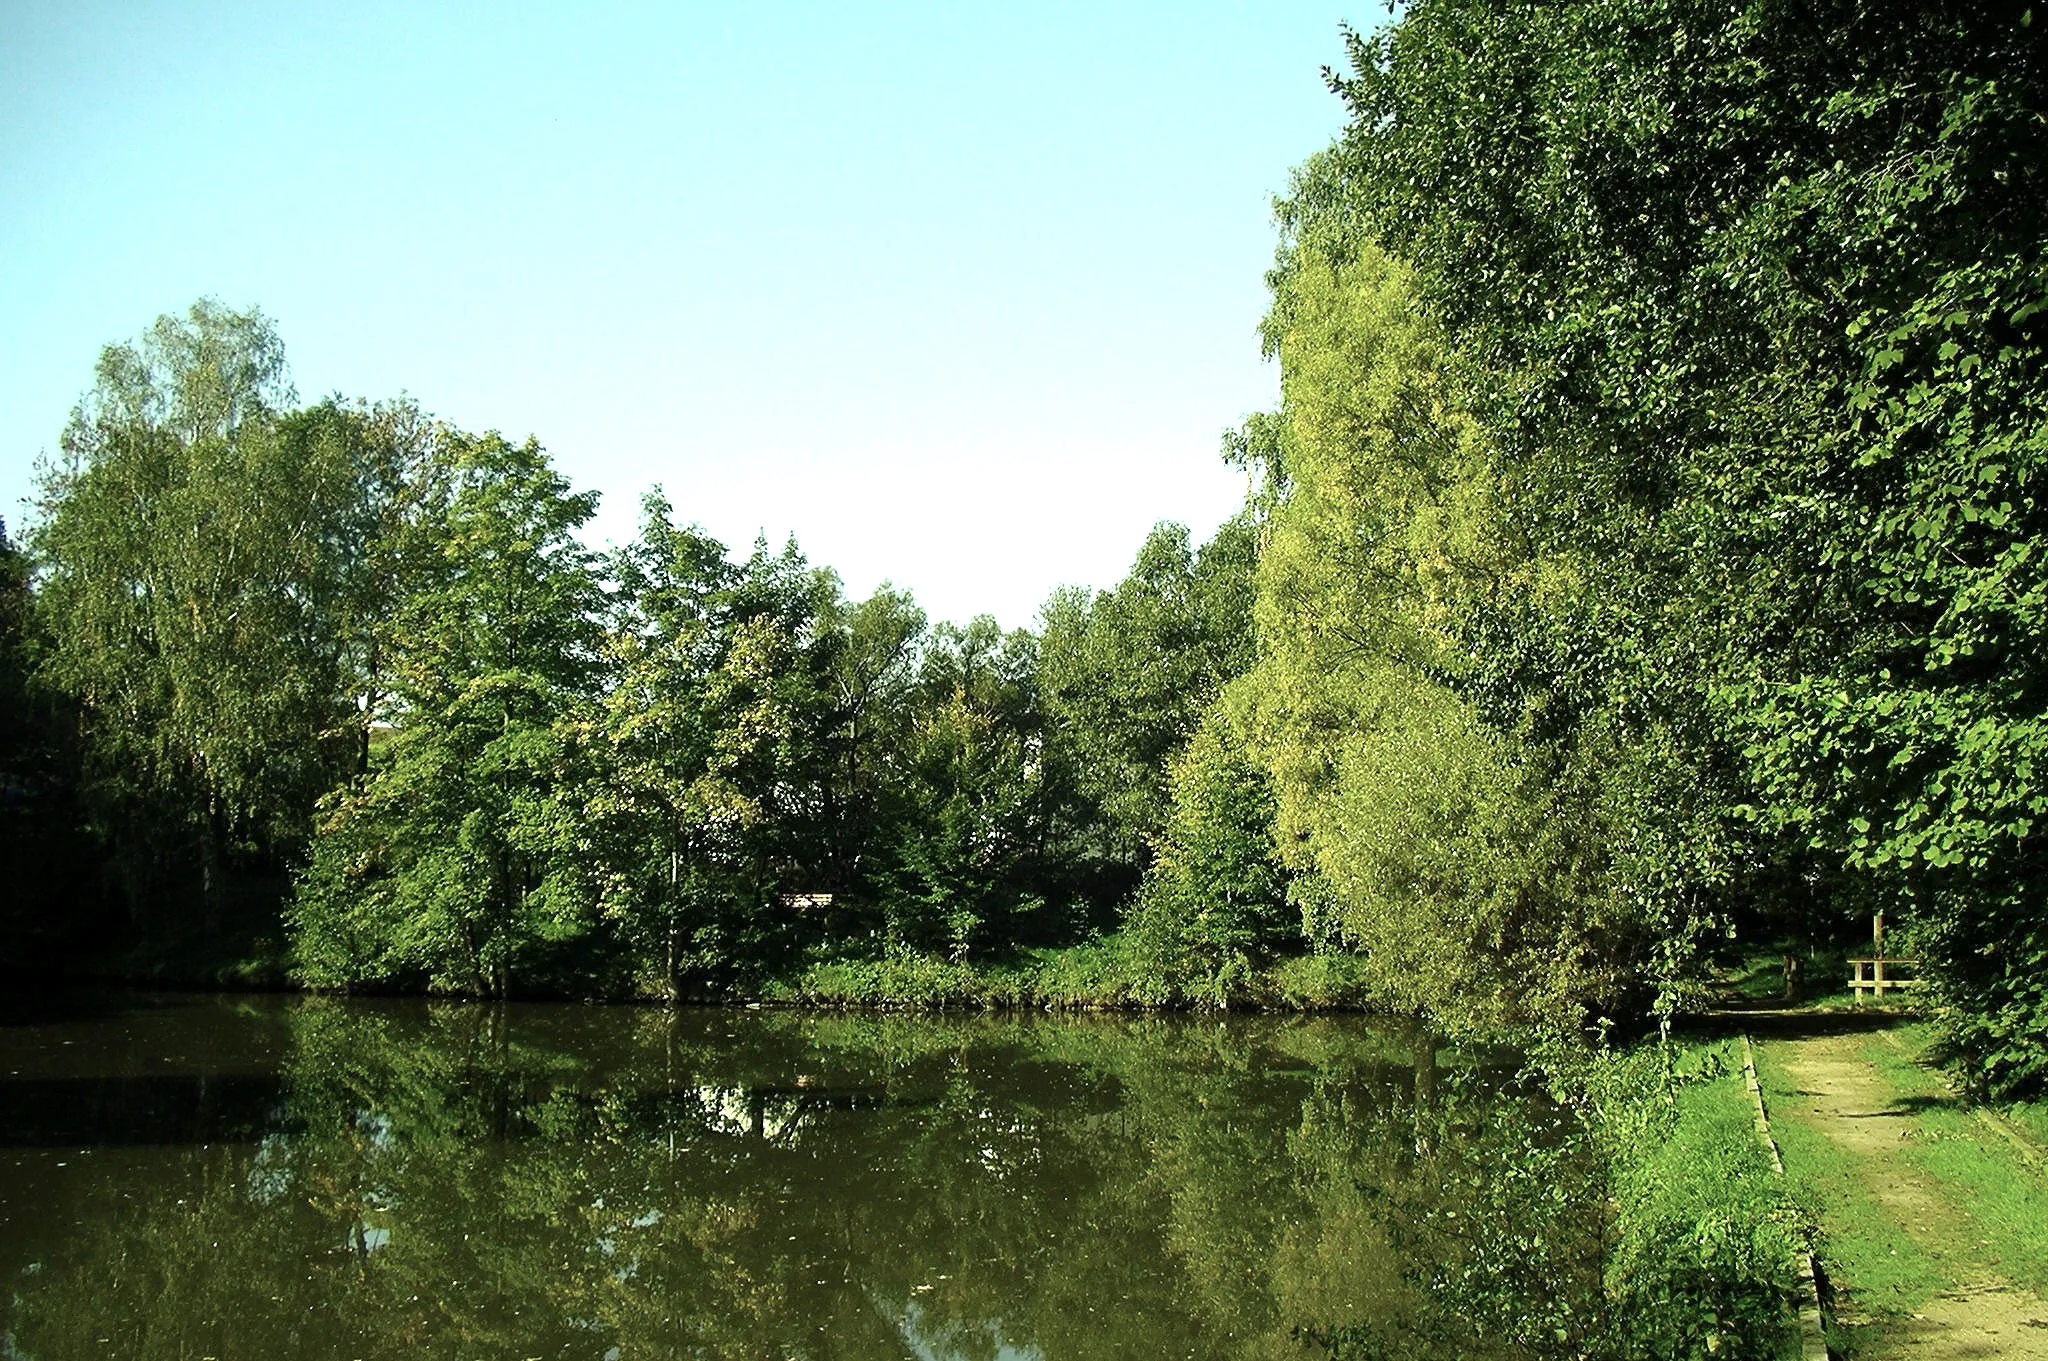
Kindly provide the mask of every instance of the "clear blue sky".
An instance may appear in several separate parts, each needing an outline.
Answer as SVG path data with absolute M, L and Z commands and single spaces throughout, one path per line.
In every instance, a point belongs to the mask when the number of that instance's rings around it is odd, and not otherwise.
M 1318 68 L 1341 60 L 1340 20 L 1377 24 L 1383 5 L 1266 3 L 523 6 L 15 4 L 0 10 L 0 513 L 19 526 L 37 454 L 52 448 L 100 347 L 203 295 L 268 311 L 283 332 L 300 396 L 409 394 L 462 427 L 538 436 L 573 482 L 605 495 L 594 539 L 629 538 L 640 491 L 660 481 L 681 511 L 736 547 L 789 533 L 859 593 L 892 578 L 943 619 L 985 611 L 1020 626 L 1058 583 L 1113 584 L 1154 520 L 1181 519 L 1203 536 L 1235 506 L 1243 481 L 1215 458 L 1219 432 L 1272 400 L 1278 383 L 1254 336 L 1273 239 L 1269 205 L 1291 167 L 1335 136 L 1342 115 Z

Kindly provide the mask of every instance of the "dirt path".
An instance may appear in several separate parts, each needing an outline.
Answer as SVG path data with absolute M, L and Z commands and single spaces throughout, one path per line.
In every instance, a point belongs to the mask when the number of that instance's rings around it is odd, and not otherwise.
M 1858 1357 L 1935 1359 L 1992 1357 L 2048 1359 L 2048 1302 L 2000 1277 L 1992 1269 L 1955 1248 L 1976 1241 L 1971 1226 L 1945 1186 L 1905 1157 L 1904 1140 L 1911 1133 L 1913 1110 L 1863 1054 L 1876 1032 L 1853 1031 L 1770 1041 L 1776 1058 L 1797 1089 L 1772 1112 L 1773 1122 L 1789 1116 L 1810 1126 L 1856 1157 L 1865 1170 L 1866 1189 L 1909 1238 L 1941 1265 L 1949 1286 L 1922 1305 L 1915 1317 L 1887 1327 L 1883 1340 L 1858 1350 Z

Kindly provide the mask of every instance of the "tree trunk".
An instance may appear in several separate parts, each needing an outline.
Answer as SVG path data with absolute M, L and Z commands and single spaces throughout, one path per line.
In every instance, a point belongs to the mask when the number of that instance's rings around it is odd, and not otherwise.
M 679 854 L 672 846 L 670 853 L 669 889 L 666 916 L 666 975 L 670 1004 L 681 1003 L 681 992 L 677 964 L 680 925 L 678 895 L 679 873 Z
M 202 887 L 202 932 L 207 941 L 217 940 L 222 933 L 225 884 L 218 796 L 210 794 L 205 815 L 200 828 Z

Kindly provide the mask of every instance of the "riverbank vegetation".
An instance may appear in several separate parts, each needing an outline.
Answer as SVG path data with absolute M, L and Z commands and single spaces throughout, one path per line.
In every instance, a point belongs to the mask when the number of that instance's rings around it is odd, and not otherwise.
M 1799 1257 L 1812 1241 L 1812 1213 L 1773 1167 L 1758 1132 L 1737 1043 L 1725 1040 L 1640 1046 L 1625 1055 L 1601 1057 L 1577 1077 L 1586 1128 L 1608 1180 L 1614 1224 L 1606 1257 L 1606 1289 L 1614 1310 L 1618 1354 L 1643 1357 L 1800 1356 L 1798 1316 Z
M 1575 1035 L 1603 1017 L 1633 1024 L 1695 1001 L 1711 950 L 1732 938 L 1830 941 L 1882 910 L 1922 956 L 1955 1047 L 1986 1086 L 2016 1093 L 2048 1077 L 2048 936 L 2039 914 L 2048 570 L 2036 478 L 2047 447 L 2042 50 L 2029 17 L 1932 5 L 1709 8 L 1666 0 L 1564 6 L 1423 2 L 1351 49 L 1333 83 L 1350 120 L 1284 196 L 1265 339 L 1283 397 L 1223 441 L 1252 484 L 1244 509 L 1203 545 L 1163 524 L 1115 587 L 1054 593 L 1032 631 L 933 622 L 899 589 L 856 599 L 793 543 L 732 552 L 690 524 L 686 484 L 647 494 L 636 540 L 606 554 L 579 537 L 594 509 L 534 441 L 455 429 L 405 401 L 299 400 L 268 320 L 206 302 L 101 355 L 21 545 L 0 545 L 7 841 L 16 936 L 59 956 L 110 940 L 271 947 L 304 986 L 467 993 L 1186 1005 L 1322 999 L 1416 1015 L 1452 1034 Z

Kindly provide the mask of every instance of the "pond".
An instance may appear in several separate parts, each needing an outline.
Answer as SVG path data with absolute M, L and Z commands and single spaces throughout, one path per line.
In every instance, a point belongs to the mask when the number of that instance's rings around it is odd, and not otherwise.
M 439 1358 L 1270 1358 L 1578 1355 L 1599 1328 L 1602 1219 L 1598 1183 L 1566 1114 L 1503 1067 L 1405 1028 L 1350 1018 L 1013 1018 L 131 995 L 22 1002 L 0 1022 L 0 1357 Z

